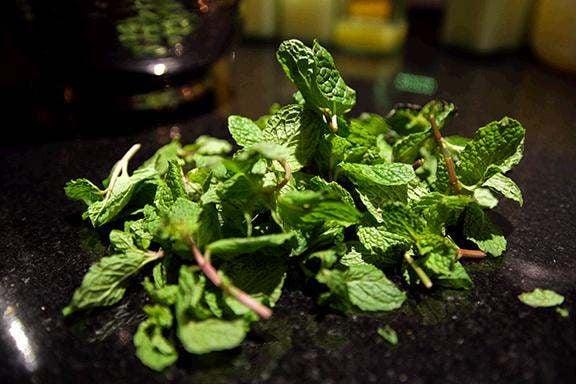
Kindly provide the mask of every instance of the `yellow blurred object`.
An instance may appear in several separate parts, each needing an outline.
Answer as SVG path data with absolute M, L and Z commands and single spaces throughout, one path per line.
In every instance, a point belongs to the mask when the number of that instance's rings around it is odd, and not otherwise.
M 540 0 L 536 7 L 532 32 L 532 45 L 537 55 L 543 60 L 553 66 L 569 71 L 576 72 L 576 0 Z
M 240 6 L 240 10 L 243 23 L 243 28 L 246 36 L 258 38 L 271 38 L 275 37 L 277 20 L 276 13 L 276 1 L 268 0 L 242 0 Z
M 339 47 L 356 52 L 362 52 L 374 54 L 389 54 L 398 51 L 403 44 L 407 34 L 408 27 L 407 23 L 403 20 L 391 22 L 386 22 L 378 20 L 354 17 L 339 21 L 334 30 L 334 41 Z
M 351 1 L 348 7 L 348 12 L 350 16 L 375 17 L 386 19 L 390 17 L 392 9 L 391 4 L 389 0 L 351 0 Z
M 298 38 L 304 40 L 311 41 L 315 39 L 325 42 L 329 42 L 332 34 L 332 29 L 336 19 L 339 0 L 278 0 L 280 20 L 280 34 L 282 38 Z M 267 0 L 271 2 L 274 0 Z

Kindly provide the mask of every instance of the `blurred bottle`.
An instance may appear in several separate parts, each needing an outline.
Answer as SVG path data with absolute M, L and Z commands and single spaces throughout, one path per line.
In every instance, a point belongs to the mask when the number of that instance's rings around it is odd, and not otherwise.
M 477 53 L 489 53 L 500 50 L 504 50 L 517 48 L 525 42 L 527 34 L 528 21 L 533 0 L 447 0 L 443 32 L 443 39 L 444 43 L 468 50 Z
M 539 0 L 536 6 L 532 34 L 532 45 L 537 55 L 543 60 L 553 66 L 569 71 L 576 72 L 576 0 Z
M 308 42 L 317 39 L 325 43 L 330 42 L 334 24 L 337 19 L 340 1 L 336 0 L 278 0 L 279 28 L 280 37 L 284 39 L 292 38 L 296 38 L 304 40 Z M 274 0 L 267 0 L 271 2 Z
M 277 2 L 274 0 L 242 0 L 240 10 L 243 23 L 243 29 L 244 35 L 251 38 L 264 39 L 273 39 L 277 31 Z
M 402 46 L 405 40 L 408 27 L 405 16 L 405 2 L 401 0 L 349 0 L 346 14 L 336 25 L 334 31 L 334 42 L 343 49 L 361 53 L 380 54 L 390 54 L 398 51 Z

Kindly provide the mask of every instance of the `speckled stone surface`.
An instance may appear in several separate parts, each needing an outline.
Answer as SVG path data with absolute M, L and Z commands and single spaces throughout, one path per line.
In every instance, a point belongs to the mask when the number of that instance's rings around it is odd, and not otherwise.
M 502 259 L 468 264 L 476 285 L 470 292 L 433 292 L 429 294 L 413 294 L 403 310 L 381 315 L 347 317 L 321 309 L 292 283 L 281 300 L 272 320 L 256 326 L 242 347 L 230 352 L 181 358 L 176 366 L 159 375 L 139 364 L 130 339 L 141 316 L 138 308 L 144 297 L 132 289 L 122 304 L 89 317 L 63 321 L 60 312 L 91 263 L 107 253 L 105 237 L 80 220 L 80 205 L 67 201 L 61 188 L 69 178 L 84 177 L 100 181 L 117 158 L 135 141 L 144 144 L 138 162 L 167 140 L 170 124 L 135 134 L 54 141 L 46 144 L 0 145 L 0 314 L 0 382 L 69 383 L 89 382 L 98 383 L 212 383 L 271 382 L 364 383 L 368 382 L 447 383 L 574 383 L 576 378 L 576 216 L 576 78 L 547 69 L 526 55 L 475 59 L 412 41 L 402 59 L 356 59 L 336 54 L 336 59 L 360 97 L 357 109 L 385 113 L 395 101 L 425 102 L 428 97 L 398 92 L 390 83 L 398 70 L 435 77 L 439 87 L 436 96 L 453 101 L 460 108 L 448 131 L 469 134 L 485 123 L 508 115 L 521 121 L 527 129 L 526 156 L 512 176 L 524 190 L 525 207 L 505 201 L 496 209 L 509 235 L 508 250 Z M 292 91 L 274 60 L 273 46 L 241 46 L 230 56 L 234 94 L 225 111 L 257 117 L 274 101 L 288 102 Z M 551 288 L 565 295 L 571 315 L 565 320 L 552 310 L 530 308 L 517 301 L 517 294 L 535 287 Z M 226 138 L 223 113 L 212 113 L 177 124 L 187 139 L 206 133 Z M 399 332 L 399 344 L 392 348 L 376 335 L 376 328 L 388 323 Z

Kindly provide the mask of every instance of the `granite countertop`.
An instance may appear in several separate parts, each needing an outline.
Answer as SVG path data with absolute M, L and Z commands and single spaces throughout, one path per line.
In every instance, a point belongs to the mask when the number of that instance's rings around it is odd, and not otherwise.
M 469 292 L 438 292 L 412 297 L 404 309 L 388 314 L 347 317 L 318 308 L 313 300 L 295 288 L 283 296 L 272 320 L 259 324 L 240 348 L 230 352 L 183 358 L 165 373 L 155 373 L 140 364 L 134 354 L 131 337 L 140 318 L 139 306 L 143 298 L 136 290 L 129 291 L 127 300 L 109 310 L 96 312 L 95 317 L 64 321 L 60 314 L 90 263 L 107 253 L 105 238 L 80 219 L 80 205 L 66 200 L 62 188 L 66 180 L 83 176 L 98 181 L 133 142 L 144 144 L 136 161 L 142 160 L 168 139 L 169 128 L 176 123 L 187 139 L 206 133 L 225 138 L 225 113 L 239 113 L 252 117 L 264 113 L 273 101 L 288 102 L 293 91 L 276 64 L 272 45 L 243 45 L 229 53 L 233 83 L 233 99 L 218 112 L 125 135 L 60 140 L 33 144 L 0 144 L 0 254 L 0 314 L 0 382 L 68 382 L 127 383 L 313 382 L 334 383 L 341 382 L 478 383 L 495 382 L 562 383 L 576 379 L 576 220 L 574 215 L 576 190 L 576 78 L 544 68 L 527 54 L 474 58 L 412 41 L 403 57 L 384 59 L 359 59 L 336 54 L 336 60 L 359 95 L 357 111 L 385 112 L 397 101 L 424 103 L 429 97 L 401 92 L 390 84 L 395 74 L 400 71 L 433 77 L 439 82 L 436 96 L 455 102 L 460 111 L 447 130 L 468 135 L 483 124 L 507 115 L 522 121 L 527 131 L 526 156 L 512 175 L 525 193 L 524 208 L 504 200 L 497 209 L 509 239 L 508 250 L 502 259 L 468 263 L 476 286 Z M 538 287 L 551 288 L 565 294 L 571 314 L 566 320 L 552 310 L 530 308 L 518 302 L 517 294 Z M 376 328 L 388 323 L 399 332 L 399 344 L 392 348 L 376 336 Z

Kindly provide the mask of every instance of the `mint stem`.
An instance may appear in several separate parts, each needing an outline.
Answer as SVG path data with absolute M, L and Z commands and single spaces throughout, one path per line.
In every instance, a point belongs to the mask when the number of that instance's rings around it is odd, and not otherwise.
M 407 253 L 404 253 L 404 258 L 406 261 L 413 269 L 418 276 L 425 287 L 429 289 L 433 286 L 432 282 L 428 276 L 422 268 L 416 264 L 413 258 Z
M 417 159 L 413 164 L 412 166 L 415 171 L 417 169 L 423 165 L 424 161 L 423 159 Z
M 464 257 L 465 258 L 483 258 L 487 256 L 485 252 L 478 250 L 472 250 L 459 248 L 458 251 L 458 257 L 460 258 Z
M 456 194 L 459 194 L 461 191 L 461 187 L 455 171 L 455 167 L 453 159 L 449 152 L 446 148 L 444 144 L 444 140 L 434 118 L 432 117 L 427 117 L 432 127 L 435 140 L 436 140 L 437 144 L 441 150 L 448 172 L 450 182 Z
M 263 319 L 267 319 L 271 317 L 272 313 L 271 309 L 262 304 L 245 292 L 229 283 L 224 283 L 217 271 L 212 265 L 202 254 L 191 237 L 187 237 L 187 241 L 192 250 L 196 262 L 200 269 L 212 283 L 233 297 L 245 306 L 254 312 Z
M 292 176 L 292 171 L 290 166 L 287 160 L 281 160 L 280 163 L 284 169 L 285 174 L 283 178 L 277 186 L 278 191 L 279 190 L 281 189 L 291 180 Z

